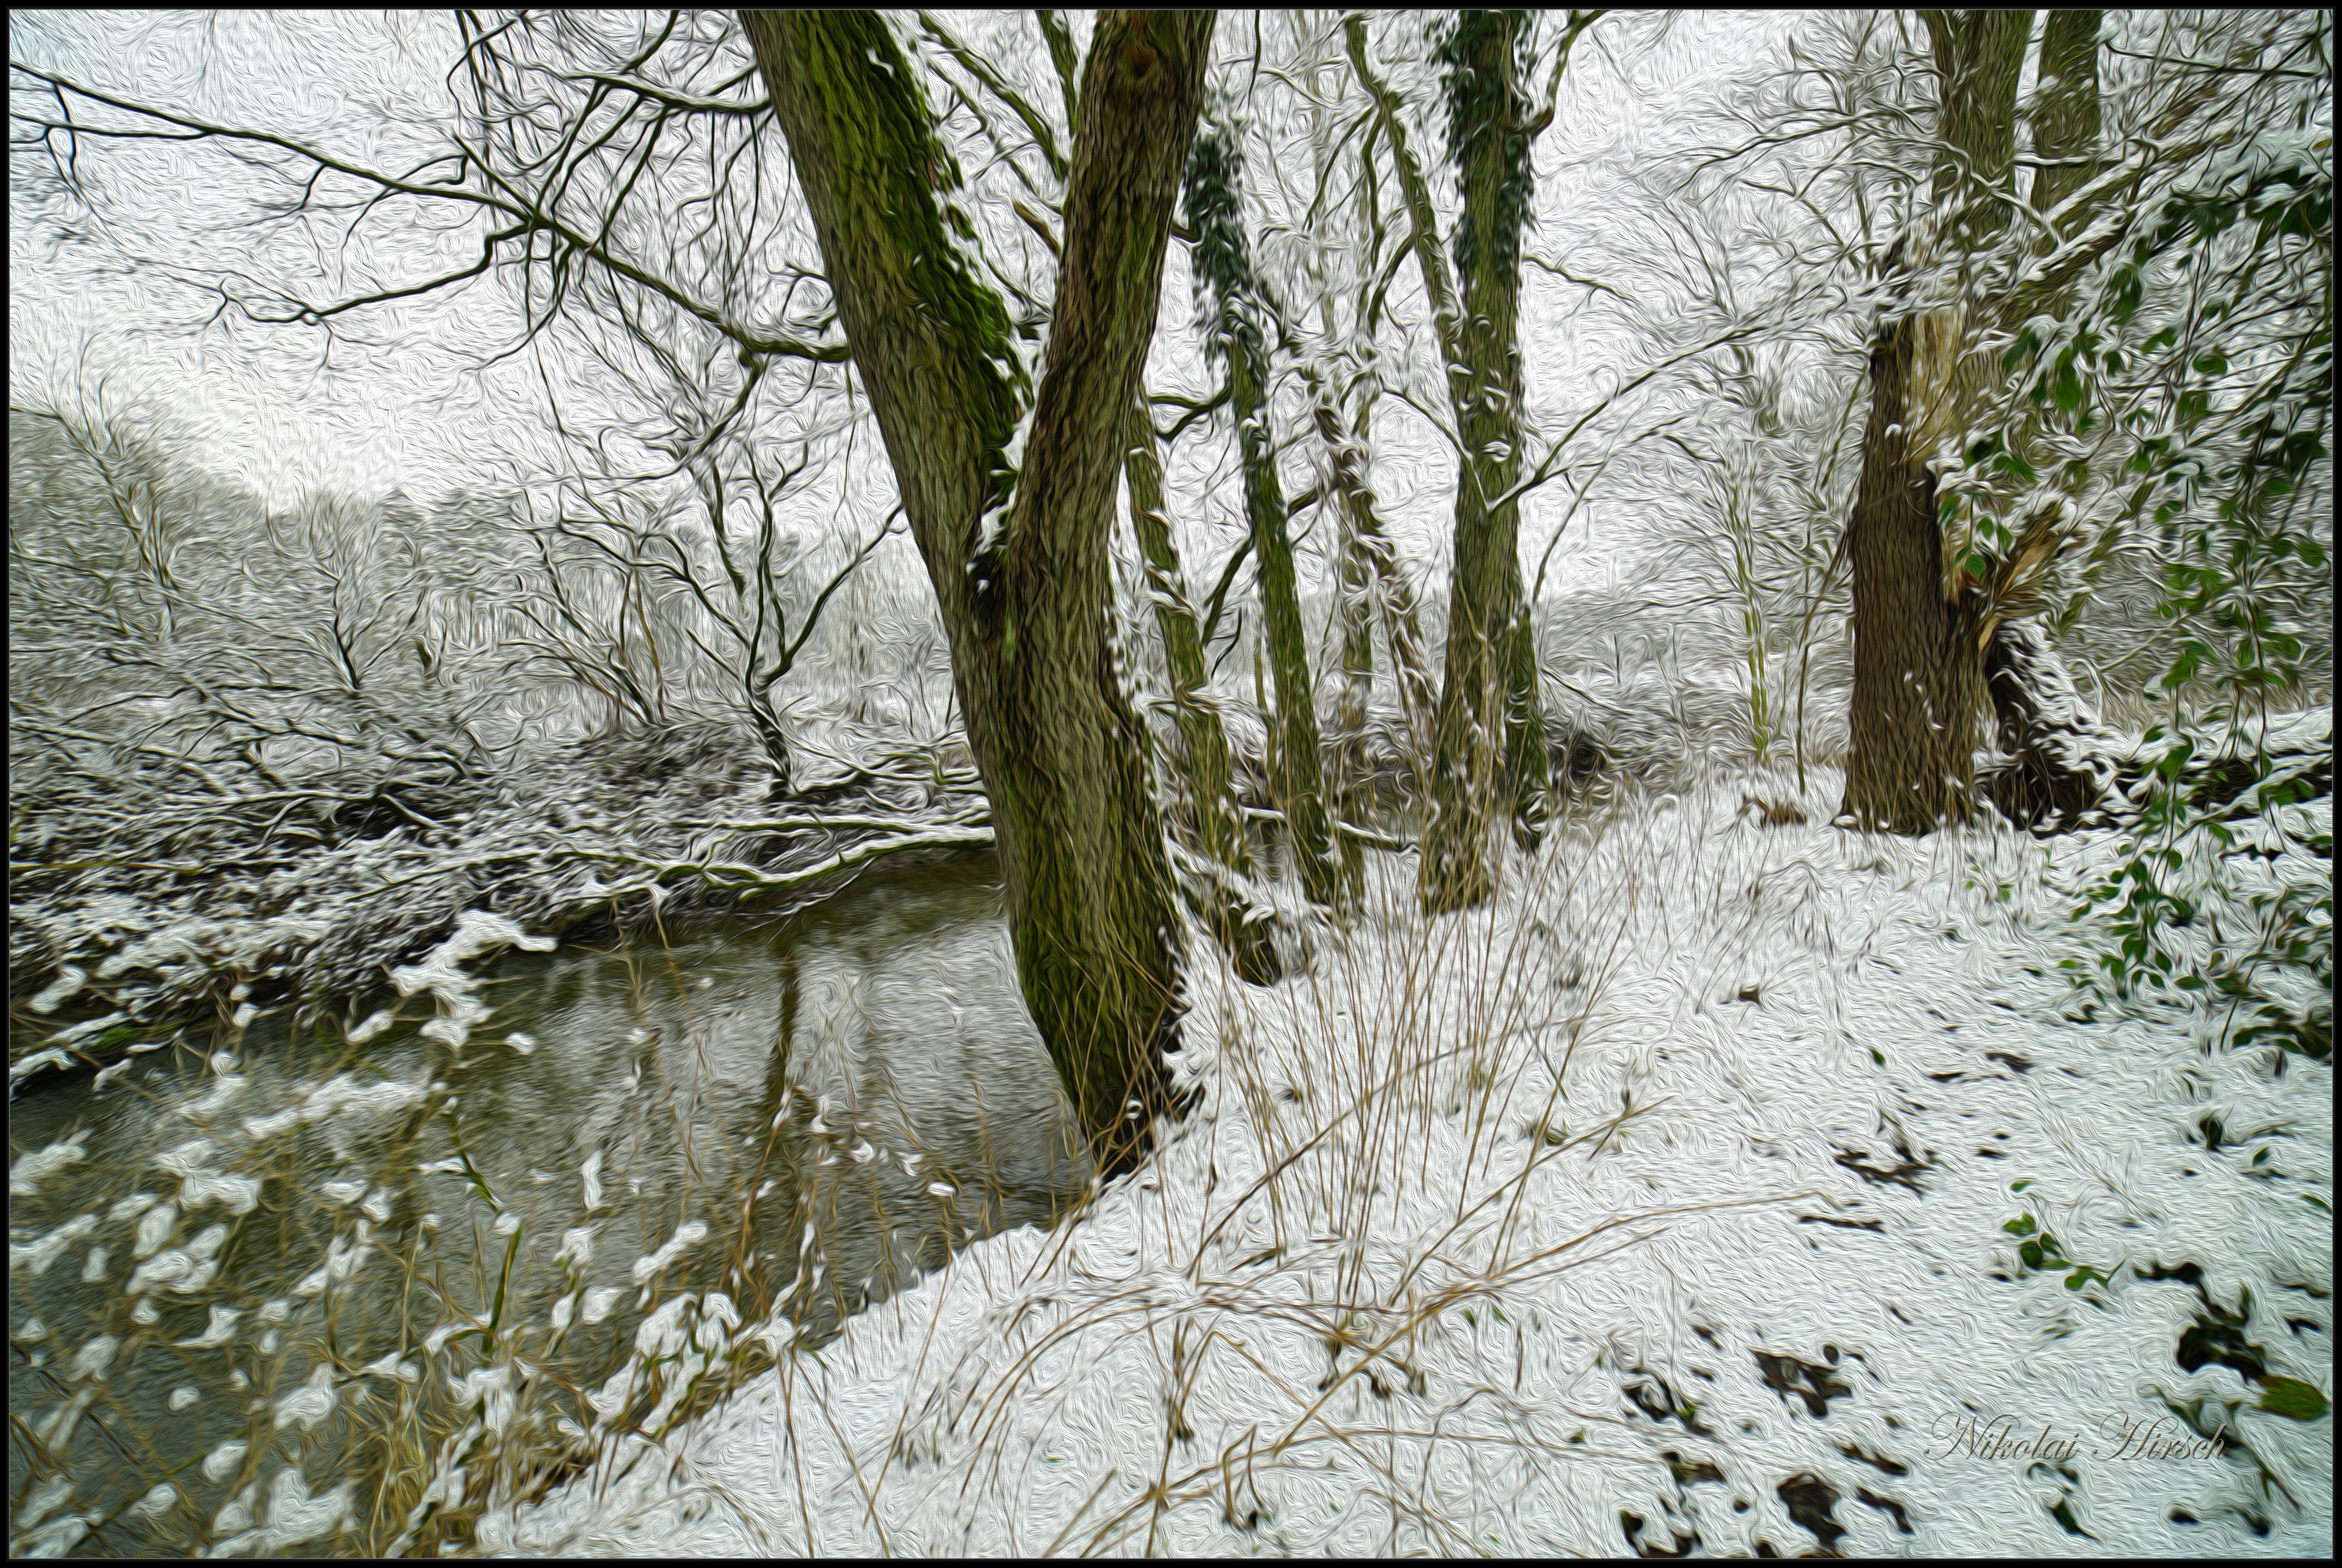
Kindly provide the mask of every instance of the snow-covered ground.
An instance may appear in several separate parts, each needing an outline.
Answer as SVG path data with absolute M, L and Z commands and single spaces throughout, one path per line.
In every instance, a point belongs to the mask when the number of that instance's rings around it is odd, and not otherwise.
M 2087 1005 L 2058 962 L 2093 954 L 2067 911 L 2113 848 L 2106 834 L 2041 844 L 2001 833 L 1880 840 L 1825 826 L 1839 780 L 1818 775 L 1802 824 L 1765 825 L 1737 783 L 1639 797 L 1515 867 L 1497 906 L 1427 924 L 1411 912 L 1412 858 L 1376 856 L 1368 914 L 1279 986 L 1249 992 L 1196 946 L 1183 1068 L 1206 1093 L 1150 1164 L 1103 1192 L 1076 1223 L 995 1235 L 808 1352 L 782 1323 L 739 1326 L 730 1301 L 678 1301 L 642 1330 L 676 1382 L 727 1337 L 769 1336 L 780 1364 L 657 1449 L 629 1437 L 562 1493 L 484 1519 L 475 1541 L 489 1552 L 709 1554 L 1618 1553 L 1965 1554 L 2321 1554 L 2331 1549 L 2330 1066 L 2264 1048 L 2209 1048 L 2217 1021 Z M 2253 875 L 2325 878 L 2327 865 L 2294 848 Z M 2330 834 L 2330 800 L 2292 809 Z

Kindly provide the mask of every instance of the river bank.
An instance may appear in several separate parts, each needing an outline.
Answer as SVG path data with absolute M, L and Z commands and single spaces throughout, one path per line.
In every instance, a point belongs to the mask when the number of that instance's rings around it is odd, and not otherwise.
M 118 862 L 59 844 L 55 828 L 33 822 L 13 851 L 11 1089 L 39 1071 L 108 1071 L 190 1025 L 246 1022 L 281 1006 L 326 1018 L 442 937 L 460 911 L 492 911 L 543 934 L 633 934 L 749 903 L 783 911 L 818 897 L 838 874 L 900 854 L 988 847 L 987 808 L 966 759 L 909 749 L 831 761 L 826 772 L 776 797 L 760 754 L 729 733 L 677 731 L 627 743 L 581 744 L 423 806 L 392 796 L 347 817 L 327 811 L 325 830 L 283 831 L 291 805 L 240 795 L 183 803 L 215 833 L 206 854 L 179 861 Z

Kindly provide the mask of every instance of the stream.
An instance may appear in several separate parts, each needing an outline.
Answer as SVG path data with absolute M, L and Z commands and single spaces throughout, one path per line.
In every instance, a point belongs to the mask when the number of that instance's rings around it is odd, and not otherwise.
M 489 1017 L 452 1047 L 427 992 L 406 1000 L 386 1030 L 355 1046 L 345 1040 L 365 1010 L 294 1038 L 288 1011 L 165 1046 L 102 1088 L 87 1075 L 29 1084 L 12 1107 L 12 1553 L 377 1552 L 399 1542 L 457 1448 L 516 1463 L 643 1413 L 649 1400 L 608 1386 L 680 1296 L 753 1328 L 779 1309 L 808 1344 L 984 1234 L 1052 1220 L 1084 1195 L 1089 1174 L 1048 1060 L 1018 996 L 992 857 L 968 856 L 871 874 L 826 902 L 786 918 L 743 914 L 667 941 L 569 944 L 472 964 Z M 435 1538 L 461 1543 L 460 1493 L 441 1483 Z M 79 1134 L 80 1159 L 27 1160 Z

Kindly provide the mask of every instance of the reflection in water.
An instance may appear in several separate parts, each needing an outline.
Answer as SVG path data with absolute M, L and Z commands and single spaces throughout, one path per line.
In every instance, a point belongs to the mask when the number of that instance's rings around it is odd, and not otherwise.
M 12 1406 L 25 1421 L 10 1453 L 19 1552 L 35 1543 L 25 1503 L 73 1485 L 45 1508 L 52 1541 L 80 1552 L 183 1551 L 238 1537 L 245 1551 L 387 1545 L 403 1531 L 416 1487 L 381 1484 L 385 1471 L 429 1469 L 415 1434 L 476 1422 L 501 1439 L 544 1423 L 539 1448 L 643 1412 L 604 1390 L 663 1299 L 722 1293 L 751 1325 L 779 1307 L 803 1341 L 826 1340 L 845 1315 L 893 1293 L 974 1236 L 1050 1219 L 1086 1190 L 1088 1172 L 1049 1064 L 1020 1002 L 988 859 L 876 876 L 827 904 L 785 920 L 738 919 L 707 935 L 603 953 L 576 946 L 473 965 L 491 1014 L 456 1048 L 425 1035 L 429 995 L 409 1000 L 400 1024 L 360 1047 L 291 1041 L 281 1021 L 176 1053 L 94 1095 L 86 1078 L 28 1091 L 13 1109 L 12 1160 L 85 1131 L 85 1158 L 47 1174 L 13 1213 Z M 335 1535 L 334 1487 L 345 1481 L 354 1534 Z M 65 1245 L 40 1243 L 91 1214 Z

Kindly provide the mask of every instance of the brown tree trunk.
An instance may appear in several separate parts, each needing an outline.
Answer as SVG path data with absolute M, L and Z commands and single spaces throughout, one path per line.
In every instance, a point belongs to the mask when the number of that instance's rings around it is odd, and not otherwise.
M 1170 1104 L 1164 1052 L 1174 1040 L 1180 925 L 1156 804 L 1115 647 L 1109 544 L 1128 414 L 1156 319 L 1163 252 L 1199 99 L 1214 17 L 1208 13 L 1103 13 L 1085 68 L 1047 367 L 1032 396 L 1022 474 L 1008 474 L 1005 458 L 1025 403 L 1005 309 L 963 259 L 951 229 L 974 230 L 947 202 L 960 177 L 934 135 L 924 95 L 884 21 L 866 12 L 745 13 L 744 21 L 806 200 L 836 304 L 943 614 L 961 705 L 995 814 L 1022 992 L 1105 1174 L 1129 1167 L 1144 1147 L 1147 1113 Z
M 1965 277 L 1957 278 L 1947 299 L 1913 299 L 1875 332 L 1869 367 L 1871 403 L 1847 543 L 1853 574 L 1855 670 L 1845 811 L 1866 827 L 1917 834 L 1970 816 L 1975 800 L 1976 753 L 1986 692 L 1982 655 L 1989 629 L 1947 554 L 1928 460 L 1959 454 L 1971 410 L 1988 377 L 1974 346 Z M 1936 68 L 1941 147 L 1935 174 L 1932 223 L 1908 245 L 1906 268 L 1917 288 L 1939 262 L 1955 274 L 2009 222 L 2017 89 L 2031 12 L 1923 12 Z
M 1928 451 L 1909 426 L 1914 374 L 1941 355 L 1926 352 L 1927 336 L 1946 325 L 1939 313 L 1921 313 L 1887 324 L 1874 341 L 1870 363 L 1871 403 L 1847 543 L 1853 578 L 1855 659 L 1851 741 L 1844 808 L 1865 827 L 1916 834 L 1967 817 L 1973 791 L 1977 712 L 1983 697 L 1979 653 L 1964 613 L 1946 594 L 1933 479 L 1922 461 Z

